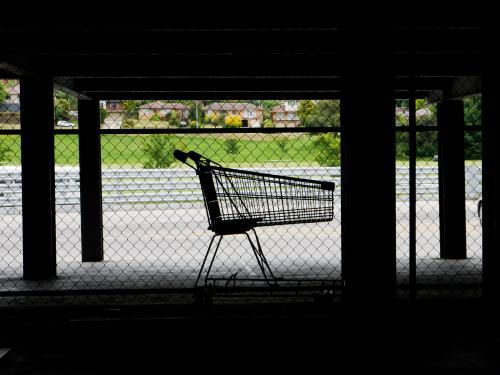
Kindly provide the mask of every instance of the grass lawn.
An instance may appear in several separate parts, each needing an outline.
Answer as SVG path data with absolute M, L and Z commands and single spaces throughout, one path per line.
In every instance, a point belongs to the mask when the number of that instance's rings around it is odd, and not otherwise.
M 177 148 L 195 151 L 215 161 L 228 166 L 272 165 L 277 166 L 313 166 L 318 165 L 315 159 L 318 150 L 311 140 L 309 135 L 297 134 L 280 135 L 276 134 L 244 134 L 238 135 L 224 134 L 193 135 L 170 135 L 171 139 Z M 142 147 L 148 135 L 108 135 L 101 135 L 102 157 L 104 167 L 142 167 L 146 160 Z M 55 136 L 55 156 L 57 165 L 78 165 L 78 135 L 63 134 Z M 10 162 L 1 161 L 3 165 L 9 164 L 20 165 L 20 137 L 16 135 L 0 135 L 0 145 L 9 150 Z M 234 154 L 226 152 L 225 143 L 228 138 L 238 139 L 238 152 Z M 426 160 L 417 160 L 417 166 L 435 166 L 439 164 L 430 158 Z M 466 160 L 465 165 L 480 165 L 481 161 L 473 160 Z M 397 165 L 403 166 L 408 165 L 408 161 L 397 161 Z M 377 161 L 367 158 L 367 164 Z M 286 140 L 282 145 L 284 149 L 280 147 L 280 140 Z M 177 167 L 181 164 L 176 162 L 172 167 Z

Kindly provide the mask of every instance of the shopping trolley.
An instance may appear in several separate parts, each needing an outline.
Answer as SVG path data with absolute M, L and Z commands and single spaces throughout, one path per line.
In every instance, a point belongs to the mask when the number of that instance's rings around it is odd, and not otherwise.
M 335 186 L 333 182 L 320 181 L 262 173 L 251 171 L 227 168 L 193 151 L 187 152 L 176 150 L 173 155 L 179 160 L 195 170 L 199 178 L 209 225 L 208 229 L 214 232 L 197 277 L 195 287 L 197 287 L 204 270 L 216 237 L 219 237 L 205 276 L 205 286 L 207 286 L 211 270 L 222 240 L 223 236 L 241 234 L 246 235 L 265 281 L 269 285 L 276 285 L 277 279 L 274 275 L 262 249 L 255 227 L 332 221 L 334 212 L 334 198 L 333 194 Z M 248 233 L 253 232 L 255 243 Z

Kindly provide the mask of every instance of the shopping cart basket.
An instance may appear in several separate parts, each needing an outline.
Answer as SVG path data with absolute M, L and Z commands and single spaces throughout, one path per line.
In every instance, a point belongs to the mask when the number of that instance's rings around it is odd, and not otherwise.
M 250 243 L 253 252 L 265 280 L 269 285 L 276 284 L 276 279 L 263 252 L 256 232 L 255 227 L 291 224 L 322 222 L 332 220 L 334 207 L 333 194 L 335 186 L 333 182 L 320 181 L 262 173 L 252 171 L 226 168 L 195 152 L 184 152 L 176 150 L 173 155 L 179 160 L 195 170 L 199 178 L 209 224 L 208 229 L 214 232 L 197 277 L 195 287 L 197 286 L 202 275 L 215 238 L 219 237 L 217 244 L 205 276 L 205 287 L 209 279 L 209 275 L 224 235 L 245 234 Z M 250 230 L 255 235 L 255 244 L 249 234 Z

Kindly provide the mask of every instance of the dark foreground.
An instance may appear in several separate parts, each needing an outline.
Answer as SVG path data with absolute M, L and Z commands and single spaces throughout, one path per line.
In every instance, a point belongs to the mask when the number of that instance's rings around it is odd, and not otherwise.
M 116 309 L 98 307 L 82 309 L 70 308 L 23 310 L 4 310 L 0 312 L 0 348 L 11 348 L 0 360 L 0 374 L 43 374 L 158 373 L 202 371 L 212 373 L 238 373 L 300 370 L 307 365 L 306 373 L 313 374 L 323 371 L 334 373 L 347 369 L 349 373 L 364 369 L 373 373 L 378 370 L 395 372 L 401 374 L 471 374 L 498 373 L 500 369 L 500 331 L 496 323 L 498 314 L 478 300 L 436 302 L 398 303 L 382 309 L 375 304 L 355 307 L 339 303 L 327 305 L 260 306 L 196 308 L 192 306 L 176 307 L 123 307 Z

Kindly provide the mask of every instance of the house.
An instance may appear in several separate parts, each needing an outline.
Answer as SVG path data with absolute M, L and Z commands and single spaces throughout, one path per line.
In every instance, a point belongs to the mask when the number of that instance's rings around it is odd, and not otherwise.
M 189 111 L 186 105 L 179 103 L 167 103 L 159 101 L 156 101 L 139 106 L 139 120 L 149 120 L 153 118 L 154 115 L 159 116 L 160 119 L 165 119 L 173 112 L 171 111 L 176 111 L 179 119 L 185 120 L 189 118 Z
M 120 100 L 106 100 L 101 103 L 108 114 L 108 115 L 104 121 L 105 126 L 109 128 L 120 128 L 124 118 L 124 109 Z
M 263 122 L 263 108 L 257 106 L 251 103 L 225 103 L 215 102 L 201 108 L 207 116 L 216 115 L 225 117 L 226 115 L 235 116 L 239 116 L 242 120 L 242 127 L 261 127 Z
M 429 107 L 424 107 L 415 111 L 416 125 L 422 126 L 431 125 L 436 125 L 437 123 L 436 113 Z M 409 109 L 405 107 L 396 107 L 396 125 L 409 125 Z
M 300 117 L 299 117 L 297 112 L 298 110 L 299 102 L 295 100 L 289 100 L 282 103 L 276 106 L 271 109 L 272 121 L 275 127 L 298 127 L 301 123 Z
M 20 118 L 20 87 L 19 83 L 12 85 L 13 81 L 5 80 L 0 81 L 4 88 L 7 93 L 7 97 L 5 99 L 0 105 L 0 124 L 10 124 L 12 125 L 19 124 Z

